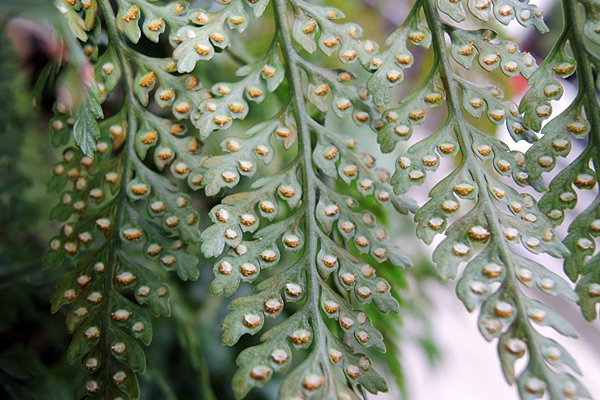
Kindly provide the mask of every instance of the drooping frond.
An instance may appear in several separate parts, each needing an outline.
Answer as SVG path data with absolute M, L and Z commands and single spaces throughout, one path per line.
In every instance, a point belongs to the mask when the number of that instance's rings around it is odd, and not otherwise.
M 480 119 L 484 114 L 493 125 L 505 124 L 514 140 L 536 140 L 527 112 L 523 119 L 514 103 L 503 100 L 503 94 L 497 87 L 476 84 L 461 76 L 451 66 L 452 59 L 468 70 L 476 57 L 483 69 L 491 71 L 497 68 L 510 77 L 520 74 L 527 79 L 539 72 L 532 56 L 519 50 L 515 43 L 497 39 L 497 34 L 489 29 L 469 31 L 444 21 L 438 12 L 444 12 L 456 22 L 464 21 L 466 14 L 461 3 L 417 1 L 405 22 L 387 41 L 388 48 L 380 54 L 381 65 L 369 81 L 368 88 L 381 94 L 375 97 L 376 105 L 383 106 L 389 99 L 390 87 L 402 81 L 404 70 L 414 64 L 409 44 L 433 48 L 434 60 L 428 75 L 419 86 L 403 99 L 398 107 L 383 112 L 383 123 L 378 128 L 378 140 L 384 153 L 392 151 L 399 142 L 408 140 L 417 126 L 423 123 L 430 108 L 446 105 L 447 117 L 438 130 L 420 139 L 399 157 L 392 181 L 397 193 L 406 193 L 410 187 L 424 183 L 428 171 L 436 171 L 442 161 L 440 157 L 459 157 L 455 168 L 430 190 L 430 199 L 415 215 L 418 236 L 429 244 L 437 234 L 446 234 L 432 256 L 441 280 L 456 278 L 460 262 L 468 263 L 458 283 L 457 294 L 470 311 L 480 305 L 479 328 L 486 340 L 498 339 L 498 348 L 506 379 L 511 384 L 516 382 L 522 399 L 536 398 L 545 392 L 553 399 L 590 396 L 576 379 L 561 368 L 565 364 L 578 371 L 574 361 L 559 344 L 538 332 L 533 325 L 550 326 L 565 336 L 576 336 L 574 329 L 561 317 L 542 303 L 525 295 L 520 286 L 536 287 L 549 294 L 560 294 L 574 302 L 577 298 L 565 281 L 516 249 L 520 246 L 533 254 L 546 253 L 555 257 L 564 257 L 568 252 L 556 237 L 551 223 L 531 195 L 519 193 L 500 177 L 510 177 L 519 186 L 531 186 L 539 190 L 545 188 L 540 177 L 529 174 L 524 153 L 509 150 L 507 145 L 471 122 L 465 115 Z M 499 22 L 506 24 L 515 17 L 523 26 L 532 24 L 542 32 L 546 30 L 540 10 L 526 2 L 473 2 L 468 3 L 472 15 L 486 21 L 491 9 Z M 525 369 L 515 374 L 514 362 L 525 355 L 527 359 Z M 446 37 L 450 38 L 450 48 L 446 43 Z M 459 209 L 471 205 L 465 212 Z
M 373 195 L 380 205 L 390 204 L 403 213 L 413 206 L 408 198 L 393 196 L 387 171 L 375 168 L 373 156 L 355 153 L 356 139 L 325 127 L 320 120 L 330 107 L 341 119 L 349 114 L 359 127 L 380 118 L 364 88 L 345 84 L 354 77 L 350 71 L 325 68 L 308 61 L 293 43 L 293 39 L 310 53 L 319 49 L 328 56 L 336 51 L 341 62 L 348 65 L 357 61 L 368 70 L 374 67 L 371 61 L 378 48 L 372 41 L 360 41 L 360 27 L 353 23 L 340 24 L 336 20 L 344 16 L 339 9 L 310 5 L 302 1 L 289 1 L 295 22 L 288 23 L 288 1 L 271 1 L 276 24 L 271 44 L 257 59 L 236 71 L 241 79 L 235 82 L 217 82 L 211 88 L 211 97 L 202 102 L 192 118 L 203 139 L 234 126 L 233 120 L 246 118 L 250 102 L 259 102 L 285 82 L 289 89 L 289 96 L 269 118 L 247 130 L 244 137 L 225 137 L 220 144 L 225 154 L 210 156 L 203 163 L 202 186 L 209 197 L 223 192 L 224 187 L 234 189 L 243 179 L 253 177 L 259 168 L 258 162 L 268 165 L 275 159 L 286 160 L 272 141 L 277 138 L 292 157 L 281 170 L 253 181 L 249 191 L 231 193 L 209 212 L 213 224 L 202 233 L 202 251 L 206 257 L 219 257 L 214 266 L 213 294 L 233 295 L 242 281 L 252 283 L 269 269 L 277 271 L 255 286 L 255 295 L 237 298 L 229 306 L 230 313 L 222 323 L 224 345 L 234 345 L 243 334 L 259 334 L 269 318 L 286 317 L 261 335 L 262 344 L 247 348 L 238 357 L 238 370 L 232 381 L 236 397 L 244 397 L 252 387 L 265 385 L 275 372 L 286 373 L 297 355 L 291 350 L 308 349 L 307 357 L 282 381 L 278 398 L 286 399 L 302 396 L 313 398 L 355 398 L 361 395 L 361 387 L 373 393 L 387 389 L 387 385 L 366 356 L 360 353 L 360 346 L 385 349 L 381 336 L 359 304 L 372 302 L 381 312 L 399 312 L 398 302 L 391 296 L 389 283 L 378 276 L 370 264 L 387 261 L 401 267 L 410 265 L 410 260 L 400 252 L 370 211 L 361 210 L 359 202 L 350 195 L 337 192 L 328 182 L 328 178 L 354 183 L 363 196 Z M 245 19 L 240 1 L 233 0 L 217 13 L 193 12 L 192 25 L 180 28 L 177 35 L 183 40 L 175 52 L 180 72 L 191 70 L 195 62 L 213 57 L 213 46 L 227 47 L 228 41 L 220 27 L 226 21 Z M 264 10 L 264 6 L 251 2 L 257 19 Z M 355 338 L 350 342 L 342 340 L 345 335 Z M 309 108 L 309 103 L 316 108 L 318 117 Z M 221 33 L 223 41 L 214 40 Z
M 600 233 L 600 195 L 597 191 L 598 172 L 600 164 L 598 149 L 600 142 L 600 108 L 594 76 L 600 66 L 600 58 L 591 50 L 586 38 L 597 45 L 600 41 L 596 26 L 599 22 L 600 8 L 597 3 L 582 1 L 574 4 L 563 2 L 564 28 L 552 51 L 530 80 L 531 88 L 522 100 L 521 107 L 533 126 L 539 129 L 541 121 L 551 114 L 550 100 L 559 100 L 563 93 L 563 88 L 559 80 L 575 74 L 579 83 L 576 97 L 567 109 L 550 120 L 541 131 L 543 137 L 527 152 L 528 170 L 531 176 L 540 176 L 545 172 L 551 171 L 556 165 L 558 157 L 564 157 L 575 147 L 572 143 L 587 141 L 584 148 L 570 164 L 559 172 L 549 185 L 549 189 L 539 202 L 540 208 L 557 226 L 565 221 L 565 211 L 576 208 L 579 190 L 596 190 L 595 199 L 569 224 L 569 232 L 563 242 L 570 252 L 565 258 L 564 270 L 571 280 L 576 281 L 579 303 L 586 318 L 591 321 L 597 317 L 596 305 L 600 300 L 600 257 L 596 253 L 595 239 Z M 581 21 L 578 4 L 583 5 L 585 20 Z M 567 53 L 569 47 L 572 55 Z
M 52 242 L 43 263 L 46 268 L 59 266 L 66 260 L 73 260 L 77 265 L 59 280 L 52 302 L 53 313 L 69 303 L 66 320 L 73 339 L 67 355 L 71 363 L 80 360 L 89 373 L 78 390 L 78 396 L 88 395 L 92 398 L 139 398 L 139 387 L 135 373 L 145 370 L 145 356 L 140 344 L 148 344 L 153 336 L 150 314 L 142 305 L 146 304 L 154 315 L 170 315 L 170 287 L 159 279 L 158 269 L 173 271 L 183 280 L 198 278 L 197 257 L 186 249 L 187 245 L 199 242 L 198 213 L 192 209 L 191 198 L 177 190 L 177 180 L 186 180 L 192 189 L 199 186 L 198 170 L 201 160 L 198 139 L 186 134 L 185 120 L 201 100 L 202 86 L 196 76 L 174 74 L 176 62 L 169 58 L 159 59 L 142 55 L 125 41 L 124 36 L 135 44 L 140 38 L 139 18 L 144 15 L 142 30 L 148 39 L 156 42 L 167 24 L 172 30 L 185 22 L 180 15 L 185 8 L 178 3 L 165 6 L 118 0 L 116 15 L 109 1 L 65 4 L 58 9 L 73 21 L 70 25 L 79 39 L 87 43 L 83 47 L 96 76 L 82 105 L 74 110 L 59 101 L 55 106 L 56 115 L 51 122 L 54 145 L 68 145 L 71 135 L 81 148 L 69 147 L 63 151 L 63 161 L 56 165 L 48 188 L 62 193 L 61 203 L 53 209 L 51 217 L 65 223 Z M 116 100 L 107 98 L 119 87 L 124 89 L 124 101 L 116 104 L 117 112 L 98 123 L 96 119 L 103 117 L 103 108 L 112 109 Z M 158 114 L 148 109 L 149 94 L 154 88 L 156 105 L 166 110 Z M 106 27 L 107 44 L 99 39 L 102 28 L 96 14 L 99 9 Z M 166 167 L 170 167 L 170 175 L 160 173 Z M 153 17 L 160 10 L 161 18 Z

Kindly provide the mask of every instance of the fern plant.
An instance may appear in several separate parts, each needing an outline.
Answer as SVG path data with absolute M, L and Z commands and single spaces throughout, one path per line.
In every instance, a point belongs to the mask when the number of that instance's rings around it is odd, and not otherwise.
M 332 5 L 295 0 L 222 0 L 195 6 L 182 1 L 149 2 L 142 0 L 57 0 L 57 29 L 65 25 L 62 45 L 69 57 L 57 79 L 62 83 L 51 122 L 53 146 L 62 148 L 62 160 L 54 167 L 48 190 L 60 193 L 60 201 L 49 216 L 62 224 L 43 260 L 43 267 L 64 269 L 51 302 L 53 312 L 63 310 L 72 340 L 66 357 L 87 371 L 77 391 L 78 398 L 140 398 L 138 376 L 147 368 L 143 346 L 152 341 L 152 317 L 171 314 L 170 296 L 185 310 L 178 280 L 197 280 L 203 267 L 212 265 L 212 295 L 235 296 L 221 325 L 223 346 L 243 344 L 231 382 L 236 399 L 279 378 L 278 399 L 353 399 L 388 390 L 387 382 L 374 366 L 382 359 L 403 386 L 396 354 L 381 358 L 374 351 L 397 350 L 396 324 L 381 316 L 412 307 L 399 296 L 407 275 L 422 277 L 386 229 L 387 221 L 400 221 L 399 214 L 414 213 L 417 237 L 430 245 L 438 234 L 445 236 L 432 254 L 441 281 L 458 278 L 457 295 L 469 311 L 479 309 L 479 329 L 488 342 L 496 339 L 505 379 L 517 387 L 520 398 L 592 398 L 568 368 L 580 373 L 575 361 L 560 344 L 535 328 L 548 325 L 564 336 L 578 336 L 572 325 L 548 306 L 530 297 L 522 287 L 532 287 L 579 303 L 586 318 L 593 321 L 600 296 L 600 273 L 594 240 L 600 230 L 599 196 L 574 219 L 563 241 L 553 230 L 577 204 L 577 189 L 596 189 L 600 121 L 594 75 L 598 62 L 592 43 L 599 44 L 600 8 L 596 2 L 580 0 L 585 14 L 569 2 L 563 2 L 564 28 L 553 50 L 539 66 L 533 56 L 491 29 L 489 18 L 506 25 L 513 20 L 546 33 L 541 10 L 527 1 L 497 0 L 415 0 L 403 24 L 388 37 L 382 50 L 355 22 L 342 22 L 344 11 Z M 531 86 L 519 105 L 505 99 L 497 75 L 469 75 L 475 59 L 485 72 L 501 71 L 508 79 L 520 74 Z M 576 74 L 581 85 L 571 107 L 542 126 L 563 92 L 560 80 Z M 412 186 L 419 185 L 444 162 L 448 172 L 433 188 L 422 206 L 407 195 Z M 393 92 L 415 65 L 425 66 L 415 57 L 430 58 L 428 70 L 396 105 Z M 587 139 L 582 153 L 547 184 L 543 175 L 571 150 L 571 139 Z M 362 148 L 375 136 L 382 153 L 397 153 L 393 176 Z M 577 289 L 535 259 L 541 253 L 564 259 L 566 273 Z M 513 150 L 493 133 L 503 126 L 514 140 L 533 143 L 526 153 Z M 431 131 L 420 128 L 429 114 L 441 114 L 443 121 Z M 184 341 L 193 342 L 190 322 L 179 319 L 185 330 Z M 61 59 L 47 67 L 42 78 L 56 74 Z M 261 43 L 241 40 L 248 31 L 258 36 L 260 26 Z M 241 341 L 242 336 L 260 334 L 260 341 Z M 524 358 L 524 367 L 516 371 L 515 362 Z M 538 202 L 533 191 L 546 192 Z

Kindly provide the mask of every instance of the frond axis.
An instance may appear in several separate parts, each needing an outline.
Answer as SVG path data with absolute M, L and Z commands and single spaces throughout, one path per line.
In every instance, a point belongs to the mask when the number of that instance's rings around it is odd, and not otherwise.
M 307 114 L 304 108 L 303 88 L 297 54 L 295 50 L 289 30 L 286 14 L 286 8 L 287 0 L 272 0 L 277 31 L 281 39 L 281 49 L 290 81 L 290 88 L 293 94 L 291 105 L 294 111 L 299 135 L 298 140 L 302 156 L 303 199 L 305 210 L 305 222 L 306 235 L 308 239 L 305 245 L 304 257 L 310 258 L 310 254 L 317 254 L 318 243 L 317 242 L 318 236 L 312 232 L 319 230 L 314 213 L 316 209 L 316 186 L 314 182 L 316 178 L 312 169 L 312 157 L 310 131 Z M 314 259 L 310 259 L 309 263 L 310 273 L 307 274 L 308 288 L 307 298 L 310 299 L 311 316 L 315 337 L 313 341 L 314 345 L 318 347 L 318 354 L 327 355 L 326 342 L 326 328 L 319 317 L 320 311 L 319 303 L 320 295 L 320 278 Z M 333 377 L 333 372 L 330 367 L 326 377 L 325 386 L 331 388 L 336 387 Z M 329 361 L 325 358 L 319 361 L 322 366 L 329 366 Z
M 126 217 L 128 205 L 128 199 L 125 194 L 133 169 L 133 161 L 131 157 L 135 157 L 133 143 L 137 122 L 131 113 L 129 107 L 126 102 L 127 123 L 128 128 L 125 148 L 123 154 L 124 159 L 121 163 L 122 172 L 120 188 L 116 195 L 120 197 L 115 212 L 116 222 L 111 228 L 110 236 L 105 243 L 97 252 L 101 251 L 106 246 L 110 248 L 108 262 L 105 266 L 104 279 L 109 281 L 106 290 L 115 293 L 119 293 L 119 289 L 115 287 L 115 278 L 119 263 L 119 254 L 122 243 L 120 233 Z M 95 346 L 100 346 L 103 360 L 114 359 L 114 355 L 110 353 L 111 345 L 108 336 L 108 327 L 115 324 L 111 317 L 110 309 L 103 312 L 102 321 L 103 330 L 100 334 L 100 342 Z M 108 0 L 101 0 L 99 4 L 106 21 L 109 37 L 112 43 L 118 43 L 122 46 L 121 39 L 116 27 L 114 12 Z M 126 52 L 120 47 L 116 52 L 124 72 L 125 88 L 126 96 L 134 102 L 136 101 L 133 94 L 133 74 L 127 60 Z M 103 370 L 103 384 L 113 384 L 114 378 L 105 362 L 100 366 Z M 107 299 L 103 302 L 105 308 L 111 307 L 112 302 Z M 86 390 L 95 389 L 86 385 Z M 101 387 L 102 391 L 110 389 Z M 108 241 L 114 242 L 109 246 Z

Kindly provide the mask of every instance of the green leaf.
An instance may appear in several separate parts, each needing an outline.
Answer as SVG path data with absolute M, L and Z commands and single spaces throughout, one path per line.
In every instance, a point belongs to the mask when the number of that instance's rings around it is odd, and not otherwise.
M 518 281 L 527 286 L 537 285 L 544 292 L 562 295 L 571 300 L 577 300 L 569 285 L 560 278 L 529 258 L 517 254 L 511 245 L 519 243 L 533 254 L 546 253 L 556 257 L 566 257 L 569 251 L 558 240 L 546 213 L 549 208 L 542 199 L 538 209 L 532 196 L 518 193 L 511 187 L 501 182 L 498 175 L 511 176 L 519 186 L 531 186 L 537 190 L 545 190 L 545 185 L 538 174 L 530 175 L 528 158 L 521 152 L 511 152 L 506 144 L 483 133 L 464 113 L 480 120 L 484 113 L 493 125 L 505 123 L 513 139 L 534 141 L 538 138 L 527 127 L 531 118 L 527 115 L 532 106 L 540 118 L 549 116 L 550 111 L 536 109 L 526 98 L 520 109 L 527 114 L 522 118 L 516 105 L 502 100 L 503 93 L 494 86 L 481 86 L 459 76 L 451 67 L 449 58 L 453 57 L 461 67 L 469 69 L 477 52 L 483 70 L 491 71 L 499 66 L 508 77 L 519 73 L 533 81 L 544 81 L 545 64 L 535 72 L 535 63 L 529 54 L 519 52 L 515 43 L 495 40 L 496 34 L 490 30 L 468 31 L 444 22 L 438 14 L 438 10 L 453 15 L 451 11 L 430 0 L 422 2 L 428 28 L 419 30 L 425 41 L 430 30 L 435 59 L 429 73 L 414 91 L 404 98 L 399 108 L 387 111 L 377 138 L 383 152 L 392 152 L 400 140 L 410 138 L 414 126 L 423 122 L 426 112 L 422 105 L 429 93 L 438 93 L 440 106 L 445 102 L 448 116 L 442 126 L 432 134 L 419 139 L 398 158 L 392 182 L 397 193 L 406 193 L 412 185 L 424 184 L 428 171 L 435 171 L 441 162 L 440 156 L 460 154 L 461 158 L 449 173 L 438 182 L 430 192 L 430 200 L 416 212 L 417 235 L 429 244 L 437 234 L 446 234 L 432 255 L 441 281 L 458 277 L 460 263 L 468 263 L 457 284 L 457 294 L 470 312 L 480 305 L 479 328 L 486 340 L 499 339 L 499 353 L 508 383 L 518 383 L 521 398 L 534 398 L 547 386 L 552 396 L 560 397 L 554 371 L 548 367 L 541 351 L 548 341 L 532 327 L 532 321 L 550 326 L 568 337 L 576 334 L 571 326 L 548 307 L 527 297 L 517 285 Z M 533 24 L 542 32 L 546 26 L 535 20 L 539 13 L 526 3 L 496 2 L 493 8 L 496 19 L 502 23 L 508 23 L 516 10 L 523 12 L 516 15 L 524 25 Z M 389 47 L 384 52 L 404 52 L 406 40 L 416 41 L 402 29 L 388 40 Z M 486 20 L 490 2 L 469 2 L 469 8 L 478 18 Z M 526 352 L 530 357 L 523 371 L 516 374 L 513 363 Z M 545 103 L 561 95 L 560 87 L 543 97 Z M 492 161 L 494 170 L 482 166 L 488 160 Z M 419 11 L 421 3 L 416 3 L 411 13 Z M 448 49 L 445 33 L 450 37 L 451 45 Z M 568 384 L 579 385 L 575 379 Z M 505 206 L 510 214 L 501 211 Z
M 253 386 L 263 387 L 277 372 L 285 373 L 290 364 L 291 349 L 311 348 L 308 359 L 283 381 L 280 392 L 283 399 L 303 388 L 321 393 L 323 369 L 342 368 L 346 381 L 335 378 L 335 386 L 323 391 L 322 399 L 340 393 L 355 399 L 362 387 L 372 392 L 388 389 L 383 380 L 371 367 L 371 362 L 342 343 L 325 324 L 321 312 L 339 322 L 339 330 L 353 336 L 357 344 L 385 351 L 382 337 L 359 306 L 372 302 L 382 312 L 399 312 L 399 304 L 391 294 L 390 283 L 376 275 L 375 270 L 356 256 L 361 253 L 377 262 L 389 261 L 403 268 L 412 264 L 395 246 L 373 213 L 357 209 L 358 202 L 348 195 L 337 193 L 314 174 L 314 166 L 319 167 L 331 178 L 339 177 L 348 184 L 355 180 L 358 191 L 365 197 L 372 196 L 382 205 L 391 203 L 404 212 L 409 208 L 407 199 L 393 196 L 388 172 L 374 168 L 375 160 L 369 154 L 355 154 L 356 139 L 325 128 L 308 114 L 305 103 L 294 100 L 282 104 L 275 116 L 248 129 L 244 138 L 230 137 L 221 141 L 222 155 L 213 155 L 203 162 L 203 184 L 208 195 L 220 194 L 225 187 L 235 191 L 209 212 L 213 224 L 202 233 L 202 251 L 206 257 L 217 257 L 227 250 L 228 254 L 214 263 L 215 278 L 210 289 L 215 294 L 233 295 L 242 281 L 252 283 L 272 268 L 277 272 L 256 285 L 256 294 L 237 298 L 229 305 L 229 312 L 222 324 L 224 345 L 233 345 L 245 334 L 256 334 L 262 330 L 267 318 L 285 317 L 284 321 L 262 335 L 263 344 L 244 350 L 238 358 L 239 369 L 233 380 L 236 397 L 244 397 Z M 331 106 L 341 119 L 349 114 L 358 126 L 369 123 L 379 117 L 364 88 L 342 85 L 352 76 L 346 71 L 333 71 L 303 59 L 290 45 L 293 33 L 312 51 L 317 49 L 312 35 L 320 25 L 322 31 L 319 44 L 325 54 L 331 55 L 336 45 L 327 46 L 326 37 L 334 32 L 339 35 L 340 57 L 347 63 L 359 58 L 365 68 L 378 48 L 370 41 L 359 45 L 360 29 L 354 24 L 338 25 L 330 21 L 341 15 L 340 11 L 329 7 L 313 7 L 301 1 L 295 2 L 297 18 L 292 29 L 281 19 L 285 2 L 277 1 L 273 5 L 277 18 L 278 37 L 258 60 L 239 69 L 236 74 L 246 78 L 234 84 L 222 82 L 212 86 L 213 97 L 201 103 L 197 121 L 201 136 L 206 138 L 215 129 L 235 127 L 235 101 L 244 109 L 238 119 L 245 118 L 249 104 L 242 100 L 243 93 L 259 87 L 256 76 L 266 81 L 267 92 L 272 92 L 286 77 L 296 92 L 305 94 L 307 100 L 323 111 L 328 109 L 332 92 Z M 254 179 L 249 191 L 235 190 L 243 181 L 240 176 L 254 177 L 256 166 L 250 155 L 260 156 L 268 163 L 286 159 L 277 146 L 271 145 L 272 135 L 282 140 L 284 149 L 298 154 L 286 160 L 280 171 Z M 331 365 L 321 346 L 337 341 L 335 346 L 342 345 L 347 361 Z M 329 275 L 334 275 L 337 286 L 356 300 L 354 306 L 327 283 Z M 316 325 L 325 330 L 327 337 L 315 337 L 319 347 L 311 347 Z M 308 82 L 304 87 L 293 77 L 305 72 Z M 286 311 L 290 302 L 301 302 L 298 311 Z M 323 359 L 321 366 L 304 368 L 313 359 Z M 246 240 L 243 232 L 254 232 L 251 240 Z M 312 147 L 311 133 L 317 137 Z M 291 378 L 303 375 L 300 382 Z M 316 307 L 314 299 L 321 299 Z
M 141 31 L 138 24 L 141 17 L 140 7 L 125 0 L 119 0 L 118 12 L 116 18 L 116 23 L 117 29 L 121 32 L 133 43 L 138 43 L 141 36 Z
M 96 141 L 100 136 L 100 131 L 96 119 L 104 117 L 102 109 L 93 94 L 89 93 L 80 109 L 75 112 L 75 123 L 73 126 L 73 136 L 77 145 L 79 146 L 83 153 L 89 157 L 93 157 L 93 155 L 96 150 Z

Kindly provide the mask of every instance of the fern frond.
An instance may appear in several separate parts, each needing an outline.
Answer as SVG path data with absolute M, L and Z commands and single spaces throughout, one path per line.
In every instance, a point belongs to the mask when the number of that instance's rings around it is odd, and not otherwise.
M 96 79 L 82 108 L 73 112 L 59 102 L 55 107 L 57 114 L 51 123 L 57 145 L 65 144 L 72 134 L 80 149 L 69 147 L 64 152 L 64 161 L 56 165 L 49 189 L 63 193 L 61 203 L 53 209 L 51 217 L 65 223 L 60 234 L 51 241 L 49 251 L 44 260 L 44 267 L 58 267 L 67 259 L 76 259 L 76 266 L 59 280 L 52 302 L 52 311 L 56 312 L 64 305 L 71 304 L 65 320 L 73 338 L 67 357 L 72 364 L 79 359 L 89 372 L 78 390 L 78 397 L 105 398 L 139 398 L 139 387 L 135 373 L 145 370 L 145 355 L 139 343 L 149 344 L 153 334 L 150 316 L 141 305 L 146 303 L 154 315 L 170 315 L 170 287 L 159 278 L 158 269 L 174 271 L 184 280 L 198 278 L 197 257 L 187 250 L 186 245 L 199 242 L 198 213 L 191 208 L 191 197 L 177 191 L 176 180 L 187 179 L 192 190 L 199 187 L 198 169 L 202 159 L 197 139 L 186 135 L 186 124 L 153 113 L 148 107 L 150 91 L 156 87 L 156 104 L 162 108 L 168 107 L 176 120 L 186 119 L 201 99 L 199 79 L 192 75 L 175 76 L 175 62 L 171 59 L 153 59 L 140 54 L 124 41 L 122 34 L 135 43 L 140 39 L 139 19 L 142 12 L 146 18 L 142 29 L 148 38 L 155 41 L 164 28 L 162 19 L 153 19 L 154 4 L 119 1 L 116 16 L 109 1 L 93 2 L 83 5 L 78 2 L 66 6 L 68 15 L 94 22 L 86 26 L 87 35 L 78 34 L 79 39 L 88 43 L 84 46 L 96 72 Z M 98 124 L 95 119 L 103 117 L 102 105 L 121 83 L 125 90 L 125 99 L 118 112 Z M 159 9 L 172 29 L 183 22 L 178 15 L 182 10 L 170 4 Z M 95 14 L 96 10 L 101 10 L 110 42 L 104 47 L 96 40 L 101 26 Z M 170 166 L 171 178 L 160 173 L 166 166 Z M 155 165 L 142 162 L 150 153 Z M 94 18 L 87 18 L 92 9 Z M 90 149 L 97 149 L 93 158 Z
M 374 157 L 353 151 L 358 144 L 355 138 L 326 129 L 320 122 L 329 107 L 341 118 L 349 114 L 357 125 L 370 124 L 380 116 L 363 88 L 346 85 L 354 76 L 350 71 L 323 68 L 308 61 L 294 47 L 292 36 L 306 51 L 313 52 L 317 49 L 316 33 L 320 31 L 318 46 L 328 56 L 336 50 L 343 64 L 359 61 L 364 68 L 370 70 L 377 47 L 372 41 L 360 41 L 360 28 L 355 23 L 339 24 L 333 21 L 343 16 L 340 10 L 329 7 L 316 7 L 301 1 L 290 1 L 295 16 L 293 27 L 288 26 L 286 0 L 272 1 L 276 30 L 272 42 L 263 54 L 236 72 L 244 78 L 236 82 L 219 82 L 212 86 L 212 97 L 203 101 L 191 118 L 205 139 L 216 130 L 229 129 L 235 119 L 244 119 L 249 111 L 249 101 L 258 102 L 284 82 L 290 87 L 289 97 L 273 116 L 247 130 L 244 137 L 226 137 L 220 144 L 225 154 L 210 156 L 202 163 L 203 172 L 202 185 L 209 196 L 222 193 L 225 188 L 235 189 L 244 177 L 252 178 L 258 170 L 257 159 L 268 165 L 277 157 L 285 162 L 285 154 L 277 155 L 278 146 L 271 144 L 272 137 L 280 139 L 284 149 L 297 152 L 281 171 L 255 180 L 249 190 L 230 194 L 209 212 L 213 224 L 202 233 L 202 251 L 206 257 L 216 257 L 227 251 L 214 265 L 215 279 L 210 287 L 214 294 L 233 295 L 242 281 L 252 283 L 269 269 L 277 268 L 278 272 L 257 284 L 255 295 L 237 298 L 229 306 L 230 313 L 222 323 L 224 345 L 233 345 L 245 334 L 258 334 L 270 318 L 285 315 L 285 319 L 266 331 L 260 339 L 265 343 L 245 349 L 237 359 L 239 368 L 233 379 L 234 393 L 241 399 L 254 387 L 263 387 L 275 372 L 286 373 L 292 364 L 293 349 L 309 349 L 308 355 L 283 381 L 278 397 L 284 399 L 302 395 L 312 398 L 356 398 L 361 395 L 361 387 L 373 393 L 387 389 L 385 381 L 372 367 L 371 361 L 355 349 L 357 345 L 385 350 L 381 336 L 359 305 L 372 302 L 381 312 L 399 312 L 398 302 L 390 295 L 390 283 L 375 275 L 375 269 L 361 260 L 360 254 L 370 255 L 370 262 L 390 262 L 403 268 L 411 263 L 387 237 L 385 229 L 377 223 L 373 213 L 360 210 L 358 201 L 331 188 L 325 177 L 340 178 L 348 184 L 355 180 L 357 190 L 366 197 L 372 194 L 381 205 L 391 204 L 402 213 L 415 208 L 409 198 L 393 196 L 388 172 L 374 168 Z M 181 71 L 193 69 L 195 61 L 212 57 L 212 49 L 204 55 L 187 56 L 190 47 L 202 49 L 216 44 L 209 39 L 242 3 L 231 1 L 219 12 L 211 14 L 203 26 L 180 27 L 179 36 L 185 38 L 174 53 Z M 314 117 L 307 104 L 316 106 L 319 117 Z M 341 335 L 355 338 L 351 346 Z
M 595 44 L 600 43 L 600 38 L 594 27 L 599 23 L 600 7 L 594 2 L 583 1 L 576 4 L 563 3 L 564 28 L 553 49 L 540 68 L 530 79 L 532 87 L 524 97 L 521 107 L 525 112 L 530 114 L 536 128 L 541 127 L 537 118 L 541 109 L 551 111 L 549 100 L 557 100 L 563 95 L 563 89 L 558 79 L 576 75 L 579 85 L 576 97 L 568 108 L 548 122 L 541 131 L 543 137 L 527 152 L 528 170 L 533 177 L 554 169 L 558 157 L 564 157 L 572 150 L 572 139 L 587 141 L 583 150 L 568 166 L 560 171 L 549 185 L 549 190 L 539 202 L 540 209 L 547 214 L 555 225 L 564 223 L 565 211 L 576 208 L 579 190 L 597 190 L 599 160 L 597 147 L 600 143 L 600 118 L 598 114 L 600 107 L 593 73 L 600 67 L 600 58 L 591 49 L 585 37 Z M 576 290 L 580 297 L 579 303 L 586 318 L 591 321 L 597 317 L 596 305 L 600 300 L 600 259 L 595 252 L 595 239 L 600 231 L 600 194 L 596 193 L 596 197 L 585 210 L 576 216 L 569 226 L 568 233 L 563 242 L 571 252 L 565 257 L 564 270 L 570 279 L 577 282 Z M 581 22 L 579 4 L 583 5 L 585 20 Z M 567 54 L 567 47 L 572 51 L 572 57 Z
M 466 17 L 461 5 L 422 0 L 416 3 L 403 26 L 389 37 L 382 64 L 369 82 L 368 88 L 385 92 L 375 101 L 381 107 L 389 97 L 389 88 L 401 80 L 404 69 L 412 66 L 412 55 L 406 43 L 433 48 L 434 60 L 429 74 L 420 85 L 401 101 L 400 107 L 384 111 L 383 125 L 378 132 L 378 140 L 384 153 L 392 151 L 398 142 L 410 139 L 415 127 L 423 122 L 428 112 L 424 106 L 436 107 L 446 103 L 448 117 L 438 130 L 418 141 L 399 157 L 392 181 L 397 193 L 406 193 L 412 186 L 424 183 L 428 171 L 435 171 L 441 163 L 440 157 L 461 155 L 458 165 L 430 191 L 431 199 L 416 213 L 417 235 L 429 244 L 437 234 L 446 234 L 432 256 L 441 280 L 456 278 L 460 262 L 468 263 L 457 285 L 457 294 L 469 311 L 480 305 L 479 328 L 486 340 L 498 339 L 498 348 L 506 379 L 511 385 L 516 382 L 522 399 L 536 398 L 545 392 L 553 399 L 563 399 L 566 392 L 568 396 L 590 397 L 576 378 L 560 368 L 566 364 L 578 372 L 577 367 L 562 347 L 536 330 L 534 324 L 551 327 L 566 336 L 576 336 L 576 332 L 563 318 L 541 303 L 526 296 L 520 286 L 537 287 L 549 294 L 560 294 L 574 302 L 577 296 L 566 282 L 533 260 L 522 255 L 513 247 L 519 244 L 533 254 L 546 253 L 555 257 L 564 257 L 568 251 L 557 239 L 549 220 L 538 208 L 532 196 L 519 193 L 500 179 L 499 175 L 511 177 L 518 185 L 543 190 L 541 178 L 527 174 L 525 154 L 510 150 L 506 144 L 481 131 L 467 119 L 465 113 L 479 119 L 485 114 L 493 125 L 505 124 L 514 139 L 534 141 L 536 136 L 519 114 L 516 104 L 504 101 L 502 92 L 494 86 L 481 86 L 459 76 L 451 67 L 450 56 L 463 67 L 469 70 L 476 55 L 482 68 L 488 71 L 498 68 L 508 77 L 520 74 L 526 78 L 537 74 L 534 59 L 511 42 L 496 40 L 496 33 L 490 30 L 467 31 L 443 21 L 437 9 L 459 22 Z M 494 15 L 499 22 L 507 24 L 515 15 L 523 25 L 533 24 L 541 31 L 545 30 L 539 10 L 525 3 L 511 2 L 494 2 Z M 472 14 L 485 21 L 491 2 L 471 2 L 478 11 Z M 514 361 L 526 355 L 528 359 L 524 369 L 516 375 Z M 459 215 L 461 203 L 473 204 L 470 209 Z M 450 50 L 446 45 L 446 35 L 451 39 Z M 484 166 L 490 161 L 495 172 Z M 421 22 L 421 10 L 426 20 Z

